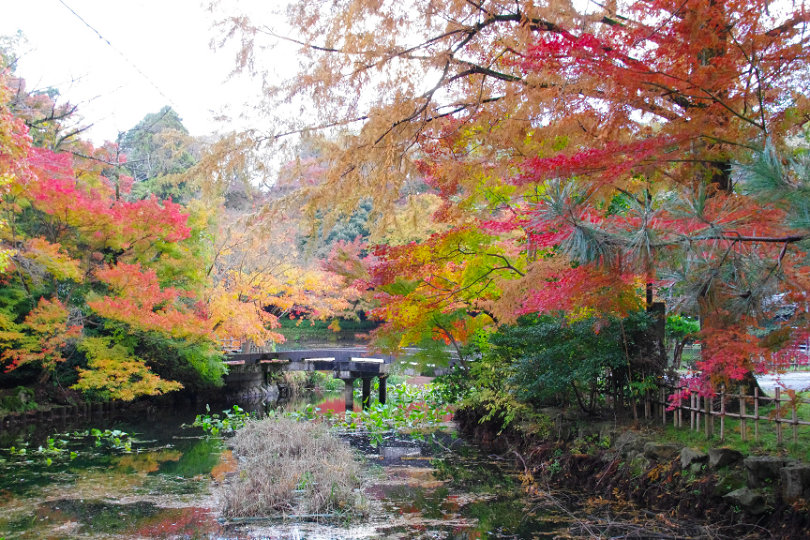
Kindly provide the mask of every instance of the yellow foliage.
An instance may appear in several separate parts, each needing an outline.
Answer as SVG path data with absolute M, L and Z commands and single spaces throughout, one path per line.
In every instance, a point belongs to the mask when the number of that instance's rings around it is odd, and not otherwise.
M 78 347 L 86 353 L 88 360 L 88 369 L 79 369 L 79 381 L 70 388 L 84 391 L 95 390 L 109 398 L 130 401 L 137 397 L 145 395 L 158 395 L 183 388 L 179 382 L 163 380 L 149 369 L 140 358 L 134 356 L 124 347 L 118 344 L 111 344 L 111 338 L 92 337 L 84 339 Z
M 80 267 L 81 261 L 74 259 L 68 255 L 60 245 L 51 243 L 43 238 L 32 238 L 27 243 L 26 249 L 22 254 L 23 257 L 39 264 L 57 280 L 72 280 L 80 283 L 83 279 L 82 271 Z

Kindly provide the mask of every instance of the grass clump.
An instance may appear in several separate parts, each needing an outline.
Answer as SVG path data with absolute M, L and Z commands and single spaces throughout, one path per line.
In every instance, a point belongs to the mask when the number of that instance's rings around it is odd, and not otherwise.
M 360 465 L 348 444 L 329 433 L 326 426 L 317 423 L 301 422 L 279 417 L 262 420 L 249 420 L 228 443 L 239 463 L 239 472 L 224 489 L 223 513 L 226 518 L 245 517 L 266 517 L 293 516 L 314 518 L 339 515 L 347 516 L 364 512 L 363 501 L 358 491 L 360 484 Z

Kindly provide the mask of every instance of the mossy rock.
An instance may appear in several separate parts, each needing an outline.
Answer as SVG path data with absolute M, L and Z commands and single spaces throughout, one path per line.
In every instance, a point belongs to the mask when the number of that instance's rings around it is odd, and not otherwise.
M 725 495 L 731 492 L 742 488 L 747 487 L 746 476 L 745 472 L 739 469 L 726 469 L 717 473 L 717 480 L 715 488 L 715 494 L 719 496 Z
M 24 412 L 36 409 L 38 406 L 34 399 L 35 395 L 33 390 L 29 388 L 20 386 L 14 389 L 9 393 L 0 399 L 0 411 L 15 412 Z

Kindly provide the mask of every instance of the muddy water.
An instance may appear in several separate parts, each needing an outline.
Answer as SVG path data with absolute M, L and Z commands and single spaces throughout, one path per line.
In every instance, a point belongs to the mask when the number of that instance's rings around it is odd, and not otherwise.
M 565 507 L 543 505 L 525 496 L 519 479 L 496 461 L 481 455 L 472 447 L 449 435 L 423 442 L 389 436 L 375 447 L 361 436 L 348 436 L 350 443 L 366 457 L 368 477 L 360 495 L 367 501 L 368 513 L 362 520 L 346 523 L 341 518 L 316 522 L 276 519 L 223 522 L 217 514 L 217 494 L 226 475 L 235 469 L 234 460 L 221 441 L 180 425 L 191 423 L 197 411 L 187 410 L 147 417 L 97 419 L 92 426 L 62 426 L 59 433 L 46 429 L 33 429 L 20 433 L 0 432 L 0 538 L 403 538 L 542 538 L 569 535 L 573 518 Z M 89 429 L 110 430 L 106 436 L 94 437 Z

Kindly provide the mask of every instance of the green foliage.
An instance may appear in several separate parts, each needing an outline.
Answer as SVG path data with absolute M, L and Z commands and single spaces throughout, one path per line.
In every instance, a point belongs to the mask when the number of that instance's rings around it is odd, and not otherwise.
M 92 428 L 89 433 L 95 440 L 95 446 L 128 453 L 132 451 L 132 439 L 128 433 L 120 430 L 114 430 L 106 429 L 102 431 L 96 428 Z
M 123 135 L 120 145 L 122 151 L 127 157 L 126 168 L 136 181 L 141 182 L 164 176 L 183 172 L 196 162 L 188 137 L 188 133 L 179 116 L 171 107 L 165 106 L 157 113 L 147 114 L 138 124 Z M 151 191 L 162 198 L 176 193 L 161 192 Z M 159 185 L 153 184 L 149 188 L 154 189 Z
M 633 371 L 633 351 L 637 350 L 639 345 L 636 340 L 642 340 L 650 321 L 646 313 L 638 312 L 624 319 L 613 318 L 607 321 L 590 318 L 572 321 L 560 316 L 524 317 L 517 325 L 504 328 L 492 338 L 499 356 L 514 359 L 514 375 L 510 381 L 515 385 L 519 399 L 537 404 L 551 401 L 567 405 L 574 397 L 583 408 L 591 409 L 594 403 L 583 403 L 583 392 L 595 390 L 601 394 L 609 390 L 606 386 L 610 380 L 627 380 L 628 373 Z
M 244 426 L 246 421 L 252 416 L 236 404 L 230 409 L 223 410 L 222 415 L 218 414 L 210 414 L 210 407 L 206 405 L 207 414 L 197 415 L 192 425 L 194 427 L 201 427 L 205 432 L 211 436 L 217 436 L 230 434 Z
M 679 315 L 672 315 L 667 317 L 666 322 L 666 337 L 669 339 L 683 339 L 690 335 L 695 334 L 700 331 L 700 325 L 698 321 L 690 317 Z
M 34 391 L 28 387 L 19 386 L 12 390 L 10 394 L 5 395 L 0 398 L 0 411 L 23 412 L 37 409 L 38 405 L 34 400 Z
M 326 392 L 334 392 L 344 389 L 345 383 L 340 379 L 336 379 L 331 373 L 327 373 L 314 371 L 308 373 L 304 386 L 307 388 L 320 389 Z
M 319 407 L 310 404 L 299 410 L 284 413 L 285 417 L 297 420 L 323 420 L 337 430 L 353 432 L 363 432 L 368 436 L 372 445 L 381 443 L 385 435 L 395 431 L 407 434 L 416 439 L 421 439 L 427 433 L 440 428 L 442 423 L 450 416 L 451 409 L 431 384 L 419 387 L 403 383 L 398 385 L 389 385 L 386 404 L 375 402 L 369 407 L 360 411 L 348 411 L 342 418 L 329 412 L 322 413 Z M 372 388 L 373 396 L 378 388 Z
M 514 424 L 537 433 L 549 430 L 547 419 L 536 412 L 537 407 L 576 405 L 592 413 L 605 395 L 618 389 L 628 395 L 645 391 L 661 376 L 654 364 L 647 362 L 644 352 L 651 319 L 645 312 L 636 312 L 625 318 L 598 319 L 593 317 L 571 320 L 561 315 L 523 316 L 515 325 L 503 325 L 496 332 L 482 330 L 475 333 L 463 352 L 468 361 L 437 380 L 436 391 L 449 402 L 459 403 L 460 407 L 481 411 L 482 422 L 495 420 L 504 428 Z

